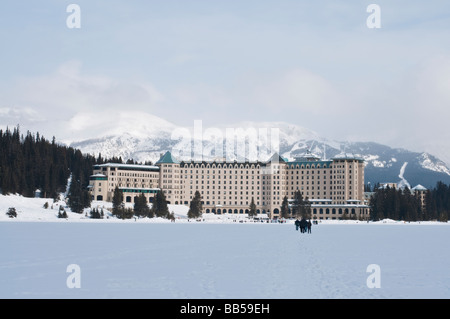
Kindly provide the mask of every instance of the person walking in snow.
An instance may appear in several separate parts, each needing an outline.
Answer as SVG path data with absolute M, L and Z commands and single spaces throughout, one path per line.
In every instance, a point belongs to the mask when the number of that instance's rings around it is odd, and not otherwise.
M 300 222 L 300 226 L 301 232 L 302 233 L 306 232 L 307 225 L 307 221 L 304 219 L 306 218 L 302 218 Z
M 300 220 L 299 222 L 298 217 L 295 222 L 296 230 L 297 232 L 300 226 Z
M 307 225 L 308 234 L 309 233 L 311 233 L 312 224 L 310 220 L 308 220 Z

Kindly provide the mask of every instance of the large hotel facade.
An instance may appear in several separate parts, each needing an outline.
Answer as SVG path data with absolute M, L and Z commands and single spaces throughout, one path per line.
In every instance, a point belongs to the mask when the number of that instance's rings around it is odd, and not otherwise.
M 256 205 L 258 214 L 266 214 L 270 218 L 279 218 L 283 199 L 285 195 L 291 202 L 297 189 L 311 202 L 312 219 L 338 219 L 343 217 L 367 219 L 369 215 L 369 207 L 365 204 L 364 189 L 364 161 L 355 155 L 341 154 L 328 160 L 322 160 L 310 153 L 306 153 L 292 161 L 288 161 L 277 154 L 273 155 L 267 162 L 190 161 L 178 161 L 167 151 L 154 165 L 137 165 L 109 163 L 95 166 L 90 182 L 90 191 L 93 199 L 111 201 L 116 185 L 122 190 L 124 202 L 134 203 L 134 198 L 143 193 L 151 203 L 155 193 L 162 190 L 169 204 L 189 205 L 196 191 L 201 193 L 204 213 L 226 214 L 247 214 L 252 198 Z

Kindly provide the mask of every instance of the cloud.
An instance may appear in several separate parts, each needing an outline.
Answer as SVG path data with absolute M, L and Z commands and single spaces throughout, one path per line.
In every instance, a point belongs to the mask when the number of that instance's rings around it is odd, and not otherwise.
M 23 99 L 30 104 L 37 104 L 42 107 L 47 108 L 53 111 L 64 109 L 72 111 L 89 110 L 93 108 L 102 109 L 121 107 L 146 107 L 151 106 L 163 99 L 161 94 L 151 85 L 147 83 L 133 83 L 120 81 L 109 77 L 86 74 L 81 73 L 81 63 L 77 61 L 71 61 L 62 65 L 53 73 L 47 76 L 28 78 L 22 78 L 18 84 L 23 93 Z
M 166 120 L 142 111 L 131 111 L 121 110 L 123 111 L 106 112 L 92 111 L 80 112 L 62 123 L 68 133 L 64 139 L 67 144 L 85 139 L 89 139 L 115 135 L 131 134 L 130 135 L 143 138 L 147 136 L 154 136 L 160 134 L 168 134 L 177 127 Z
M 449 110 L 450 102 L 450 56 L 443 55 L 439 55 L 430 58 L 420 67 L 417 73 L 414 93 L 415 91 L 416 98 L 419 98 L 419 103 L 433 108 L 432 111 L 442 111 L 446 112 Z
M 105 109 L 111 107 L 125 107 L 130 105 L 134 107 L 151 106 L 163 100 L 163 96 L 149 83 L 136 83 L 117 80 L 106 76 L 101 76 L 82 73 L 80 61 L 70 61 L 59 66 L 56 71 L 48 75 L 19 78 L 15 84 L 14 97 L 19 99 L 22 104 L 28 104 L 35 107 L 40 107 L 44 110 L 54 111 L 71 110 L 69 111 L 89 110 L 93 108 Z
M 61 65 L 53 72 L 47 75 L 23 77 L 17 78 L 12 86 L 3 92 L 4 99 L 2 101 L 0 125 L 15 125 L 19 123 L 31 124 L 39 122 L 42 126 L 46 122 L 56 128 L 56 122 L 65 122 L 80 113 L 96 111 L 99 117 L 122 111 L 151 111 L 164 101 L 164 96 L 150 83 L 144 81 L 138 82 L 134 81 L 120 80 L 103 75 L 87 74 L 82 72 L 82 64 L 78 61 L 70 61 Z M 65 135 L 64 130 L 49 134 Z
M 216 123 L 233 122 L 236 116 L 241 120 L 256 120 L 267 121 L 268 119 L 286 121 L 286 114 L 305 116 L 309 118 L 320 115 L 337 114 L 347 101 L 335 85 L 319 74 L 309 70 L 300 68 L 292 68 L 282 72 L 252 73 L 244 72 L 233 81 L 228 81 L 219 85 L 215 83 L 200 83 L 180 85 L 168 94 L 171 99 L 167 104 L 177 106 L 177 113 L 186 111 L 186 116 L 192 118 L 193 110 L 198 118 Z M 346 104 L 347 109 L 352 106 Z
M 253 87 L 250 98 L 256 103 L 268 109 L 275 109 L 281 112 L 292 112 L 315 115 L 334 113 L 343 104 L 343 97 L 340 92 L 336 89 L 332 83 L 322 76 L 309 70 L 297 68 L 288 71 L 277 77 L 271 78 Z
M 40 122 L 45 118 L 34 109 L 27 107 L 2 107 L 0 110 L 0 115 L 4 122 L 13 122 L 15 121 L 20 124 L 23 120 L 27 120 L 29 122 Z
M 447 143 L 450 139 L 449 123 L 450 115 L 450 55 L 444 55 L 440 54 L 428 58 L 415 69 L 407 86 L 407 92 L 405 92 L 405 99 L 408 104 L 405 110 L 405 116 L 409 121 L 409 128 L 410 138 L 405 142 L 408 147 L 415 147 L 438 156 L 443 160 L 450 164 L 450 150 Z

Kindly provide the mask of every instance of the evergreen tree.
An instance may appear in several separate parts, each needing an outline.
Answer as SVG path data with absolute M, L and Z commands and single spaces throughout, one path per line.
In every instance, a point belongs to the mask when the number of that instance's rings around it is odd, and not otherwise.
M 286 195 L 283 199 L 281 207 L 281 217 L 286 218 L 288 218 L 289 212 L 289 206 L 287 197 Z
M 59 207 L 58 216 L 56 217 L 61 218 L 68 218 L 68 216 L 63 206 L 61 206 Z
M 102 157 L 100 152 L 96 160 L 96 164 L 103 164 L 104 162 L 104 161 Z
M 16 218 L 17 216 L 17 212 L 15 208 L 14 207 L 10 207 L 7 212 L 6 215 L 10 216 L 8 217 L 11 218 Z
M 123 194 L 122 192 L 116 184 L 116 186 L 114 190 L 112 201 L 112 206 L 113 206 L 112 210 L 112 214 L 115 215 L 119 215 L 124 208 L 123 199 Z
M 159 217 L 168 218 L 169 214 L 169 212 L 166 199 L 163 191 L 158 191 L 155 196 L 152 208 L 152 213 L 157 217 Z
M 129 219 L 133 217 L 134 215 L 134 210 L 130 208 L 125 208 L 125 206 L 123 202 L 123 194 L 121 190 L 120 190 L 118 186 L 116 186 L 114 190 L 112 201 L 113 208 L 112 209 L 112 214 L 118 218 L 123 219 Z
M 309 219 L 311 218 L 311 204 L 307 196 L 305 199 L 304 198 L 300 207 L 300 214 L 302 218 Z
M 301 213 L 301 207 L 305 206 L 304 205 L 304 201 L 301 192 L 298 190 L 296 190 L 294 194 L 294 198 L 291 206 L 292 206 L 291 210 L 292 212 L 292 216 L 294 216 L 298 219 Z
M 134 216 L 134 212 L 132 208 L 128 208 L 122 207 L 124 208 L 119 209 L 116 214 L 115 216 L 116 216 L 121 219 L 130 219 Z
M 72 211 L 81 214 L 83 211 L 83 209 L 89 207 L 91 203 L 91 198 L 89 193 L 87 189 L 83 189 L 80 176 L 81 175 L 75 174 L 72 179 L 69 189 L 68 198 L 68 205 Z
M 187 215 L 189 219 L 190 218 L 197 218 L 201 217 L 203 208 L 202 206 L 201 197 L 199 191 L 196 191 L 193 198 L 190 203 L 190 207 Z
M 385 188 L 379 188 L 374 191 L 374 194 L 371 198 L 369 204 L 371 208 L 371 214 L 370 218 L 373 220 L 380 220 L 386 218 L 397 220 L 413 221 L 420 220 L 428 220 L 437 216 L 436 203 L 433 199 L 433 192 L 427 192 L 425 196 L 425 206 L 423 207 L 419 196 L 412 193 L 410 189 L 406 188 L 399 190 L 393 188 L 387 187 Z
M 104 218 L 101 215 L 99 210 L 97 209 L 99 208 L 94 208 L 90 210 L 90 218 L 93 219 L 99 219 Z
M 341 217 L 342 220 L 347 220 L 349 219 L 349 215 L 347 209 L 345 209 L 344 212 Z
M 442 211 L 439 217 L 439 221 L 442 222 L 448 222 L 448 215 L 449 215 L 448 211 Z
M 257 215 L 256 206 L 255 201 L 254 203 L 254 199 L 252 196 L 252 198 L 249 209 L 249 217 L 255 217 Z
M 148 217 L 150 210 L 149 206 L 147 204 L 147 200 L 143 192 L 137 197 L 135 199 L 134 210 L 134 214 L 139 217 Z

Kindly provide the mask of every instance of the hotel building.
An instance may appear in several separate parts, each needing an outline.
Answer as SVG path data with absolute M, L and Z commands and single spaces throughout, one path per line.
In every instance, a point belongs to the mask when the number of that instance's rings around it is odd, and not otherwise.
M 266 214 L 270 218 L 279 218 L 283 199 L 286 195 L 289 201 L 293 200 L 295 191 L 299 190 L 304 198 L 308 198 L 311 203 L 312 218 L 321 219 L 336 219 L 344 217 L 368 219 L 369 215 L 369 207 L 364 204 L 364 161 L 359 157 L 348 154 L 341 154 L 328 160 L 322 160 L 310 153 L 306 153 L 291 162 L 276 154 L 266 162 L 256 161 L 233 162 L 221 161 L 178 161 L 167 151 L 153 166 L 145 165 L 114 164 L 110 163 L 95 166 L 90 183 L 90 190 L 93 199 L 111 201 L 114 189 L 117 185 L 122 191 L 125 202 L 134 202 L 134 198 L 142 193 L 152 202 L 154 194 L 161 189 L 164 193 L 167 201 L 171 204 L 189 205 L 197 190 L 201 193 L 204 213 L 225 214 L 247 214 L 252 198 L 256 205 L 258 214 Z

